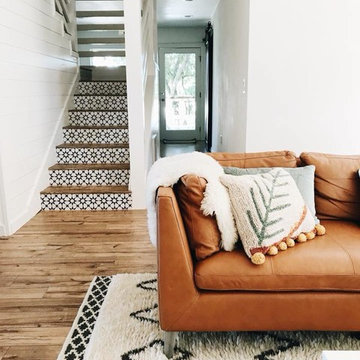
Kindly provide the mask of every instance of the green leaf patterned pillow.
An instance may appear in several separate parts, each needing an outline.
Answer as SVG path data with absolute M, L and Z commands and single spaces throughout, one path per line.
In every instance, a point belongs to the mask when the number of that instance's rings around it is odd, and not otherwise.
M 285 170 L 292 176 L 298 188 L 315 220 L 316 224 L 320 223 L 319 219 L 316 217 L 315 200 L 315 191 L 314 187 L 315 173 L 315 165 L 310 165 L 306 166 L 293 168 L 282 168 Z M 224 167 L 225 174 L 241 176 L 246 175 L 252 175 L 266 173 L 272 170 L 274 168 L 248 168 L 228 167 Z
M 271 247 L 278 245 L 289 239 L 295 239 L 302 233 L 309 233 L 313 231 L 315 227 L 315 222 L 293 178 L 288 172 L 281 168 L 275 168 L 272 170 L 263 174 L 238 176 L 228 175 L 224 175 L 220 177 L 221 182 L 228 190 L 231 202 L 233 214 L 238 232 L 246 254 L 256 264 L 256 260 L 253 258 L 255 254 L 266 254 Z

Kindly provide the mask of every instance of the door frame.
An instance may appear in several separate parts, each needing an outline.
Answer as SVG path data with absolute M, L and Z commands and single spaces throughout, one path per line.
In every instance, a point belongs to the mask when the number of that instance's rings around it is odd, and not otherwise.
M 206 50 L 205 71 L 205 90 L 204 103 L 205 111 L 204 122 L 205 140 L 208 152 L 211 152 L 212 144 L 213 113 L 213 67 L 214 61 L 213 57 L 214 41 L 214 29 L 210 20 L 207 27 L 205 31 L 205 36 L 203 40 L 205 45 Z
M 160 70 L 159 75 L 159 120 L 160 140 L 168 139 L 168 137 L 164 136 L 166 132 L 165 123 L 164 107 L 162 105 L 162 95 L 164 83 L 164 73 L 162 70 L 164 67 L 164 54 L 168 51 L 174 50 L 174 52 L 184 50 L 189 50 L 189 52 L 193 49 L 199 49 L 200 54 L 199 63 L 199 82 L 197 90 L 197 113 L 196 126 L 201 129 L 197 132 L 196 141 L 204 141 L 205 135 L 204 127 L 205 123 L 204 99 L 205 97 L 205 61 L 205 47 L 203 43 L 199 42 L 200 43 L 164 43 L 159 46 L 159 66 Z M 200 93 L 202 97 L 198 97 Z

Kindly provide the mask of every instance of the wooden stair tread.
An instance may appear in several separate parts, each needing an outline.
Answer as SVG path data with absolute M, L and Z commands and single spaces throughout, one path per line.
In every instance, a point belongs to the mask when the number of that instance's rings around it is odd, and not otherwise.
M 126 126 L 82 126 L 70 125 L 66 125 L 68 126 L 64 126 L 63 129 L 73 129 L 86 130 L 90 129 L 97 130 L 101 130 L 124 129 L 128 129 L 128 127 Z
M 102 57 L 106 56 L 113 57 L 124 57 L 126 56 L 126 52 L 123 50 L 97 50 L 91 51 L 78 51 L 79 57 L 85 58 L 88 57 Z
M 120 97 L 127 97 L 127 93 L 119 95 L 118 93 L 118 95 L 114 94 L 113 95 L 103 94 L 104 95 L 100 94 L 95 95 L 91 93 L 84 93 L 80 94 L 74 94 L 77 96 L 84 96 L 88 97 L 97 96 L 102 96 L 117 97 L 115 96 Z M 118 110 L 119 111 L 127 111 L 125 110 Z M 105 110 L 100 110 L 103 111 L 107 111 Z M 118 111 L 116 110 L 114 110 L 113 111 Z M 78 110 L 76 109 L 75 109 L 73 110 Z M 112 111 L 112 110 L 110 110 L 108 111 Z M 89 111 L 91 111 L 90 109 Z
M 128 148 L 129 146 L 129 144 L 90 144 L 84 143 L 68 144 L 64 143 L 57 146 L 55 147 L 58 148 Z
M 72 109 L 68 111 L 71 112 L 115 112 L 113 113 L 120 112 L 127 112 L 127 110 L 126 109 L 110 110 L 103 109 L 95 110 L 91 109 L 87 110 L 79 109 Z M 92 96 L 90 95 L 85 95 L 88 96 Z M 108 95 L 103 95 L 106 96 Z
M 123 17 L 124 15 L 124 11 L 114 10 L 99 10 L 97 11 L 76 11 L 76 17 L 80 18 L 87 17 Z
M 124 30 L 125 28 L 124 24 L 78 24 L 77 26 L 77 30 L 79 31 L 98 30 Z
M 88 83 L 101 83 L 105 82 L 114 83 L 126 83 L 126 80 L 94 80 L 90 81 L 86 80 L 79 81 L 80 84 L 85 83 L 85 84 Z
M 78 44 L 123 44 L 125 43 L 125 39 L 122 37 L 105 37 L 99 38 L 101 37 L 95 37 L 97 38 L 91 37 L 93 38 L 78 38 Z
M 73 96 L 78 97 L 127 97 L 127 95 L 102 95 L 86 94 L 76 94 Z
M 40 193 L 43 194 L 81 194 L 86 193 L 84 194 L 101 193 L 130 193 L 127 186 L 49 186 Z
M 128 163 L 125 163 L 121 164 L 56 164 L 50 167 L 49 170 L 126 170 L 130 169 L 130 164 Z

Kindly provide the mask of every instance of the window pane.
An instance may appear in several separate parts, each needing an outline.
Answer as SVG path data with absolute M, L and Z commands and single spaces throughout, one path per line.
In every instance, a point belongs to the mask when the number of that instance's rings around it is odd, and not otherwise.
M 196 54 L 192 53 L 167 53 L 165 56 L 165 95 L 166 107 L 165 111 L 166 115 L 166 130 L 195 130 L 196 126 Z

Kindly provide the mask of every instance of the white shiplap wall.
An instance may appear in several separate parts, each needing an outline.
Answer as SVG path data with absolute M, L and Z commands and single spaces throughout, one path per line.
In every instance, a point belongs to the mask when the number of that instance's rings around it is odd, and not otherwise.
M 61 142 L 61 130 L 64 120 L 65 111 L 78 77 L 77 59 L 71 48 L 71 39 L 63 30 L 62 17 L 56 13 L 53 0 L 0 0 L 0 198 L 0 236 L 14 232 L 34 215 L 40 208 L 40 191 L 48 185 L 48 175 L 47 168 L 55 162 L 55 146 Z
M 152 136 L 157 132 L 158 114 L 157 107 L 158 101 L 157 87 L 157 45 L 156 0 L 124 0 L 125 25 L 127 94 L 128 98 L 129 129 L 130 145 L 130 164 L 131 168 L 130 177 L 130 190 L 132 191 L 133 209 L 144 209 L 146 206 L 145 195 L 147 173 L 150 165 L 153 151 L 153 147 Z

